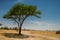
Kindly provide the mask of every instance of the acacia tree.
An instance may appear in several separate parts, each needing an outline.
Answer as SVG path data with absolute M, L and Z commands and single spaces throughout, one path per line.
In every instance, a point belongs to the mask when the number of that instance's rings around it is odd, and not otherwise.
M 19 28 L 19 35 L 21 35 L 21 29 L 22 25 L 26 19 L 26 18 L 30 16 L 34 16 L 38 18 L 40 18 L 40 16 L 41 12 L 37 10 L 36 6 L 29 5 L 21 4 L 15 4 L 8 12 L 8 13 L 3 16 L 3 18 L 10 19 L 16 22 Z

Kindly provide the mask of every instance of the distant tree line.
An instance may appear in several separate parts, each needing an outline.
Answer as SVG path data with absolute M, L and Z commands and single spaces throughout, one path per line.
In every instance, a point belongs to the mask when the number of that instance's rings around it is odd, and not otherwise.
M 4 27 L 0 27 L 0 29 L 9 30 L 18 30 L 18 28 L 16 27 L 11 28 L 10 26 L 10 28 L 6 26 Z

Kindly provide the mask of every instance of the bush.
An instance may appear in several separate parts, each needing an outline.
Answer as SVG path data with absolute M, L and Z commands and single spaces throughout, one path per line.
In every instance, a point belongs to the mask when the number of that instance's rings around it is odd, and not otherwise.
M 60 34 L 60 31 L 56 31 L 56 34 Z

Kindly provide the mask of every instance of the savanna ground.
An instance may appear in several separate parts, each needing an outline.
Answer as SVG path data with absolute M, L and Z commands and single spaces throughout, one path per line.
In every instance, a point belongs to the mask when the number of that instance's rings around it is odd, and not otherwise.
M 60 40 L 60 34 L 56 34 L 56 32 L 54 31 L 41 31 L 37 30 L 39 31 L 35 30 L 22 30 L 22 35 L 18 35 L 18 31 L 14 30 L 0 30 L 0 40 Z

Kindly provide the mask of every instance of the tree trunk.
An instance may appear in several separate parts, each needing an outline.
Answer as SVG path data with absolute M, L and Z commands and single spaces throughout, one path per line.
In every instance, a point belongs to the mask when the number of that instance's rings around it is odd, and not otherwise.
M 21 31 L 22 25 L 24 21 L 28 16 L 26 16 L 23 20 L 21 24 L 19 26 L 19 35 L 21 35 Z
M 21 35 L 21 27 L 23 26 L 20 26 L 19 29 L 19 35 Z
M 19 35 L 21 35 L 22 23 L 23 25 L 24 20 L 23 20 L 19 27 Z

